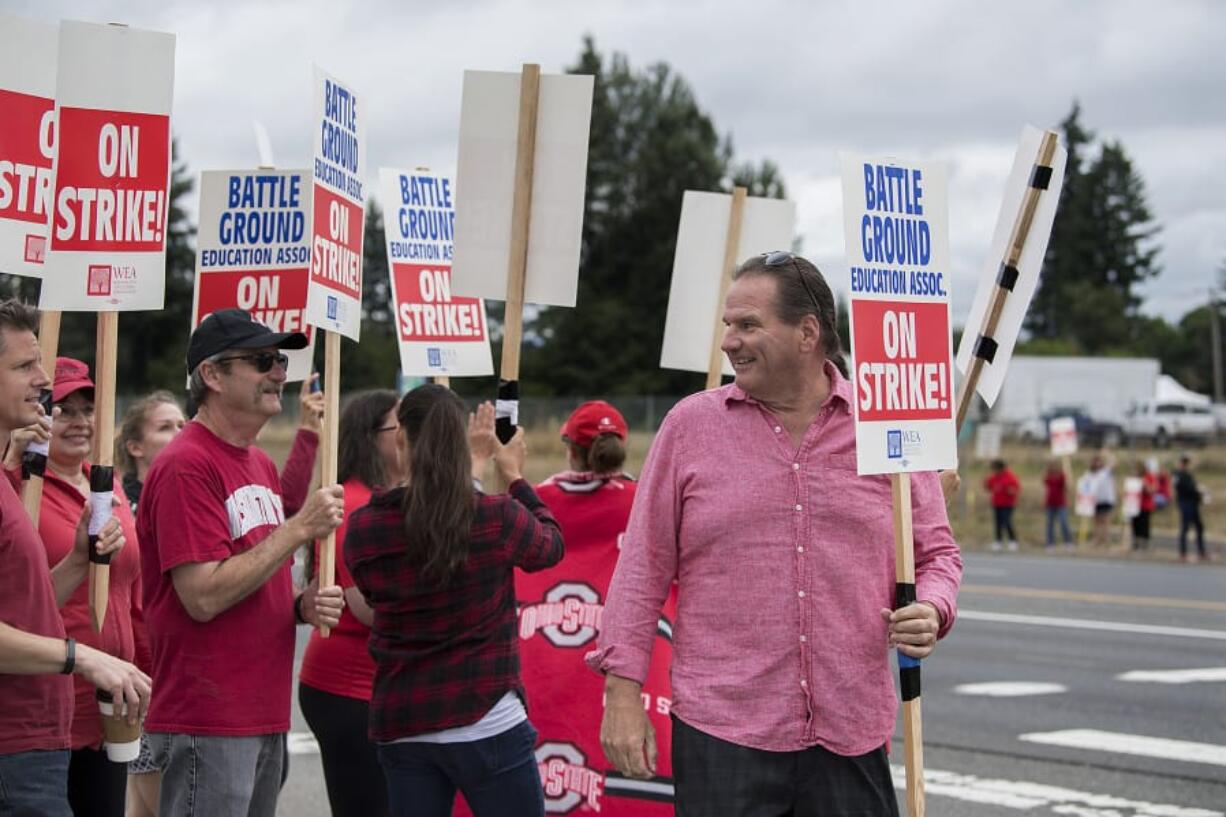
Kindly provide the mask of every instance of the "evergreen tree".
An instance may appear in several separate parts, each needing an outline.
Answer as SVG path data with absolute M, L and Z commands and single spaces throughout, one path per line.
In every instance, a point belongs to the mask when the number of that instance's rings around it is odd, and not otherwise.
M 1154 236 L 1158 229 L 1146 202 L 1144 183 L 1119 141 L 1106 142 L 1091 157 L 1094 135 L 1080 123 L 1080 106 L 1076 103 L 1062 124 L 1068 156 L 1064 184 L 1038 288 L 1025 323 L 1038 348 L 1071 340 L 1071 348 L 1086 354 L 1128 351 L 1138 331 L 1140 298 L 1135 291 L 1138 284 L 1160 273 Z
M 689 85 L 663 62 L 641 70 L 632 69 L 625 55 L 601 56 L 589 36 L 571 72 L 595 75 L 580 274 L 576 309 L 544 309 L 527 329 L 522 366 L 523 393 L 572 395 L 688 393 L 702 388 L 703 375 L 660 369 L 659 361 L 682 198 L 685 190 L 729 191 L 731 187 L 731 147 L 698 104 Z M 754 195 L 784 195 L 776 166 L 766 161 L 760 166 L 741 165 L 734 178 L 748 182 Z

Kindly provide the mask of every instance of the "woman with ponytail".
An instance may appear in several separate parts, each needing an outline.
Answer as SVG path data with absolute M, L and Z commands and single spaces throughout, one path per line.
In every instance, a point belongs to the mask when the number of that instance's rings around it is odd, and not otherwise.
M 369 647 L 376 666 L 369 725 L 387 781 L 389 806 L 392 815 L 449 815 L 457 789 L 463 793 L 477 817 L 540 817 L 544 811 L 543 793 L 534 755 L 536 731 L 528 721 L 517 648 L 514 567 L 533 572 L 552 566 L 563 557 L 563 541 L 558 525 L 522 475 L 525 450 L 522 429 L 504 446 L 494 438 L 494 411 L 488 403 L 467 417 L 461 400 L 446 387 L 430 384 L 413 389 L 399 404 L 397 442 L 406 474 L 404 485 L 373 496 L 370 504 L 350 517 L 343 555 L 355 584 L 374 613 Z M 472 450 L 490 451 L 506 493 L 489 496 L 474 489 Z

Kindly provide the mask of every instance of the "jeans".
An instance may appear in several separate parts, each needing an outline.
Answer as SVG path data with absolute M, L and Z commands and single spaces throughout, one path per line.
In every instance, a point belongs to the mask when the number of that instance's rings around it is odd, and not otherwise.
M 1006 541 L 1004 536 L 1007 532 L 1008 537 L 1007 541 L 1016 541 L 1017 537 L 1013 527 L 1012 520 L 1014 509 L 1013 507 L 994 507 L 995 535 L 996 541 Z
M 1058 519 L 1060 525 L 1064 544 L 1073 542 L 1069 525 L 1067 507 L 1046 507 L 1046 542 L 1048 546 L 1054 545 L 1055 541 L 1054 537 L 1055 525 Z
M 480 740 L 460 743 L 395 743 L 378 745 L 378 753 L 387 781 L 390 812 L 399 817 L 449 817 L 457 789 L 462 792 L 475 817 L 544 817 L 544 802 L 542 784 L 534 753 L 538 733 L 526 720 L 500 734 Z
M 69 754 L 67 750 L 55 751 L 32 751 L 0 756 L 0 817 L 73 817 L 67 799 L 67 781 Z
M 179 817 L 274 817 L 286 755 L 286 737 L 284 733 L 245 737 L 205 736 L 159 733 L 149 733 L 149 740 L 154 759 L 164 764 L 159 813 Z
M 1204 533 L 1198 501 L 1179 500 L 1178 504 L 1180 515 L 1179 550 L 1182 557 L 1187 554 L 1187 535 L 1189 528 L 1194 528 L 1196 533 L 1196 542 L 1198 553 L 1201 557 L 1205 557 Z

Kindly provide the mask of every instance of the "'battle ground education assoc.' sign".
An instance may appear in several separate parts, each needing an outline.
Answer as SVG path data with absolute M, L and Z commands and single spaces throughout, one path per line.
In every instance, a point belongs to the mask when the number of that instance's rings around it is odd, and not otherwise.
M 957 459 L 949 296 L 949 258 L 946 174 L 942 165 L 843 155 L 841 159 L 844 200 L 846 253 L 850 274 L 850 322 L 854 368 L 852 374 L 859 474 L 873 474 L 939 470 L 956 467 Z
M 480 376 L 493 374 L 483 300 L 451 294 L 451 266 L 454 253 L 455 213 L 451 179 L 422 170 L 411 172 L 384 168 L 380 169 L 380 190 L 385 207 L 385 229 L 389 269 L 402 371 L 407 376 Z
M 208 171 L 201 174 L 196 282 L 192 318 L 193 328 L 214 311 L 235 307 L 243 308 L 275 332 L 303 332 L 311 339 L 313 330 L 305 322 L 310 255 L 308 223 L 311 184 L 308 172 L 299 170 Z M 313 346 L 303 350 L 290 350 L 289 380 L 300 380 L 309 376 Z
M 315 67 L 314 72 L 314 144 L 310 281 L 307 316 L 312 325 L 342 334 L 355 341 L 359 339 L 361 320 L 361 264 L 363 251 L 365 186 L 365 106 L 351 87 Z

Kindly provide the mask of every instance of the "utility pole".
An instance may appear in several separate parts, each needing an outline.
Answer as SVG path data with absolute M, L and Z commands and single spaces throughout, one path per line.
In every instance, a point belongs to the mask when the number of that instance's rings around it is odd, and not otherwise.
M 1213 371 L 1214 403 L 1223 403 L 1223 379 L 1220 319 L 1216 288 L 1211 288 L 1209 301 L 1211 329 L 1211 356 Z

